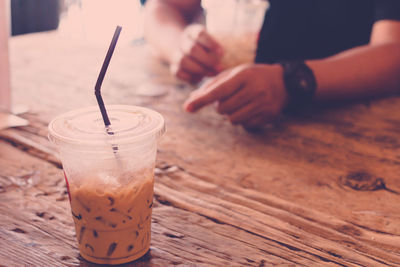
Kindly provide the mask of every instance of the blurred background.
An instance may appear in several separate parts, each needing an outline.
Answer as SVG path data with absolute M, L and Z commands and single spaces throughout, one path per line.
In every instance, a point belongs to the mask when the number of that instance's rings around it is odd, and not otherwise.
M 143 36 L 143 17 L 142 6 L 146 0 L 10 0 L 11 30 L 12 36 L 37 32 L 53 30 L 57 30 L 62 34 L 69 38 L 91 42 L 107 39 L 114 30 L 117 24 L 123 26 L 125 34 L 121 40 L 123 42 L 140 41 Z

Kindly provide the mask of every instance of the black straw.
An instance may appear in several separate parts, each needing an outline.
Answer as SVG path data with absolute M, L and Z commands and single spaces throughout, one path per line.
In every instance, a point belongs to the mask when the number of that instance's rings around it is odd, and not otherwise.
M 117 26 L 115 31 L 107 53 L 101 69 L 95 86 L 95 95 L 101 112 L 106 129 L 111 125 L 101 94 L 101 86 L 109 64 L 119 37 L 122 28 L 121 26 Z M 110 131 L 109 134 L 113 134 Z

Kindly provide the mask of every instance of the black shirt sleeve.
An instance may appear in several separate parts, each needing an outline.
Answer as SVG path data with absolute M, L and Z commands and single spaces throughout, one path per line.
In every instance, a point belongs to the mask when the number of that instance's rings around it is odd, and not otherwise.
M 400 0 L 375 0 L 375 5 L 374 20 L 375 22 L 381 20 L 400 20 Z

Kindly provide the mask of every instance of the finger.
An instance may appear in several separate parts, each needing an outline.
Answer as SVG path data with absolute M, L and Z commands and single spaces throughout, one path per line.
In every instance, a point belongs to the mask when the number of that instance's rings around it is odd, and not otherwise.
M 199 63 L 210 69 L 212 71 L 216 71 L 217 67 L 217 65 L 220 61 L 221 57 L 208 51 L 203 47 L 201 45 L 190 39 L 185 39 L 182 44 L 181 48 L 184 54 L 189 55 L 195 60 Z
M 197 40 L 198 44 L 199 43 L 209 51 L 212 53 L 214 53 L 219 56 L 222 56 L 224 52 L 223 48 L 211 35 L 206 32 L 201 32 Z
M 184 56 L 182 59 L 180 64 L 182 69 L 187 72 L 190 73 L 204 75 L 210 72 L 210 70 L 197 62 L 194 60 L 189 56 Z
M 184 104 L 185 109 L 189 112 L 194 112 L 203 107 L 215 101 L 226 98 L 231 95 L 237 90 L 241 88 L 244 81 L 239 72 L 231 71 L 223 75 L 216 77 L 217 80 L 209 84 L 204 85 L 199 89 L 194 92 Z
M 267 116 L 264 114 L 259 114 L 250 119 L 249 121 L 243 124 L 243 127 L 247 130 L 251 131 L 258 130 L 262 129 L 267 123 L 271 121 L 271 118 Z
M 181 80 L 191 83 L 194 83 L 196 79 L 196 77 L 195 77 L 191 74 L 181 69 L 179 69 L 175 74 L 175 76 Z
M 191 84 L 198 84 L 203 78 L 203 76 L 193 75 L 192 78 Z
M 249 122 L 258 112 L 259 111 L 259 107 L 256 103 L 252 102 L 237 110 L 233 113 L 229 115 L 229 120 L 230 120 L 232 124 L 245 124 Z
M 192 91 L 192 95 L 198 95 L 196 94 L 200 93 L 201 88 L 206 88 L 210 87 L 214 85 L 218 82 L 223 78 L 230 74 L 229 71 L 225 71 L 220 73 L 214 78 L 206 80 L 204 84 L 197 90 L 193 92 Z
M 200 44 L 202 46 L 207 49 L 207 51 L 218 54 L 218 55 L 222 56 L 223 52 L 223 48 L 222 47 L 211 35 L 207 33 L 204 27 L 198 27 L 194 29 L 189 33 L 189 37 L 193 40 Z
M 196 73 L 193 73 L 184 69 L 182 66 L 182 59 L 183 61 L 182 55 L 180 55 L 174 58 L 177 58 L 172 62 L 170 66 L 170 70 L 171 74 L 172 74 L 181 80 L 186 81 L 190 83 L 196 83 L 201 80 L 204 76 Z
M 260 111 L 255 115 L 248 121 L 242 124 L 245 128 L 249 128 L 259 129 L 270 123 L 272 123 L 278 120 L 281 115 L 280 113 L 273 110 L 263 109 L 265 110 Z
M 231 96 L 230 97 L 219 102 L 217 109 L 218 113 L 223 114 L 230 114 L 234 112 L 236 110 L 244 106 L 250 102 L 254 96 L 250 95 L 246 88 L 242 88 L 236 92 Z

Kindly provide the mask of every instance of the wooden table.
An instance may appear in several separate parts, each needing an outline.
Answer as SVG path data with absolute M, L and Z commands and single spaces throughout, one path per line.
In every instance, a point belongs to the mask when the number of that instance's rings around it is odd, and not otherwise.
M 260 133 L 248 133 L 240 127 L 235 127 L 209 107 L 194 115 L 183 112 L 181 105 L 192 89 L 169 76 L 167 68 L 151 58 L 145 47 L 118 45 L 103 86 L 103 94 L 106 104 L 133 104 L 152 108 L 165 115 L 167 130 L 159 145 L 155 182 L 155 204 L 153 209 L 151 250 L 141 259 L 126 266 L 268 266 L 272 265 L 337 266 L 400 266 L 400 98 L 391 98 L 327 108 L 316 108 L 306 113 L 283 119 L 279 124 Z M 95 104 L 93 87 L 109 41 L 100 48 L 68 41 L 56 33 L 41 33 L 13 38 L 10 44 L 14 103 L 29 105 L 30 111 L 22 117 L 30 120 L 30 126 L 0 131 L 0 266 L 93 266 L 79 256 L 68 199 L 60 163 L 52 146 L 47 140 L 47 124 L 55 116 L 72 109 Z M 166 93 L 158 96 L 143 96 L 138 93 L 138 86 L 148 83 L 165 85 Z

